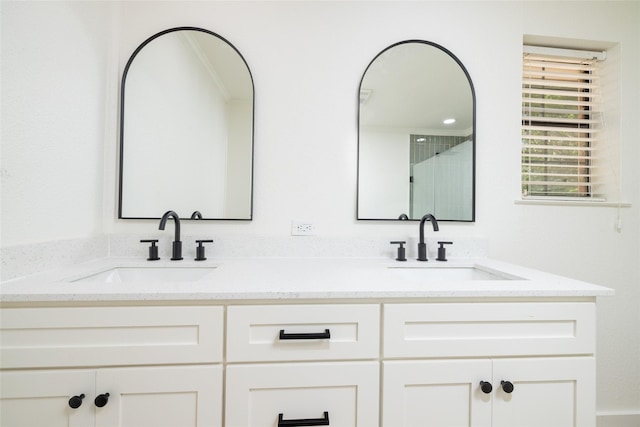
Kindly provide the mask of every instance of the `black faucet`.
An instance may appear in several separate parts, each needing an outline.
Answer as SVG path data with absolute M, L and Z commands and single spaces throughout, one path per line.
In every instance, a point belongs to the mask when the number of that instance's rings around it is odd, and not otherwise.
M 431 214 L 425 214 L 421 219 L 419 229 L 420 230 L 419 237 L 420 238 L 418 246 L 418 256 L 417 261 L 428 261 L 427 256 L 427 249 L 424 237 L 424 225 L 427 220 L 431 222 L 434 231 L 439 231 L 438 223 L 435 217 Z
M 174 219 L 175 227 L 175 235 L 174 240 L 172 246 L 172 255 L 171 260 L 182 260 L 182 243 L 180 240 L 180 220 L 178 214 L 172 210 L 165 212 L 161 219 L 159 227 L 160 230 L 164 230 L 167 221 L 170 216 Z

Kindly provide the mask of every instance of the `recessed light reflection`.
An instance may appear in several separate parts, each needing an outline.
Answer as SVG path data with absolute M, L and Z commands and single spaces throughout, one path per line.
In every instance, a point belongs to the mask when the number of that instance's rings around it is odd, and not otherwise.
M 447 124 L 452 124 L 456 122 L 456 119 L 454 118 L 448 118 L 444 120 L 443 119 L 443 123 L 449 125 Z

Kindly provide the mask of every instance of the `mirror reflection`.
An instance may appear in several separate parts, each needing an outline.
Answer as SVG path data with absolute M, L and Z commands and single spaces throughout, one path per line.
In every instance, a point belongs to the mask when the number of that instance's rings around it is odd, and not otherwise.
M 474 221 L 475 117 L 475 95 L 470 77 L 461 62 L 445 48 L 430 42 L 411 40 L 392 45 L 376 56 L 366 69 L 360 84 L 358 162 L 358 219 L 387 220 L 407 219 L 418 220 L 426 213 L 432 213 L 438 220 Z
M 183 218 L 189 219 L 195 211 L 200 212 L 202 219 L 236 219 L 249 220 L 252 216 L 252 181 L 254 88 L 251 73 L 243 57 L 230 43 L 216 34 L 200 28 L 182 27 L 164 31 L 149 38 L 137 48 L 130 58 L 123 73 L 121 103 L 120 190 L 119 218 L 159 218 L 165 211 L 174 210 Z

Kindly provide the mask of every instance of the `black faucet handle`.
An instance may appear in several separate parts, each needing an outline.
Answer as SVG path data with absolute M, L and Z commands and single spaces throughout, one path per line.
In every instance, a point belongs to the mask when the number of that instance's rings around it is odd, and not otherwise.
M 202 245 L 205 243 L 213 243 L 213 240 L 209 239 L 211 240 L 196 240 L 196 243 L 198 243 L 198 245 L 196 249 L 196 256 L 195 261 L 203 261 L 207 259 L 205 256 L 205 247 Z
M 396 260 L 399 261 L 406 261 L 406 248 L 405 250 L 404 246 L 406 243 L 406 241 L 391 241 L 390 244 L 398 244 L 399 246 L 397 250 L 397 256 Z
M 438 241 L 437 243 L 439 244 L 437 261 L 447 261 L 446 256 L 446 249 L 443 245 L 450 245 L 454 243 L 450 241 Z
M 158 246 L 157 248 L 156 244 L 158 241 L 158 239 L 144 239 L 139 241 L 142 243 L 151 243 L 151 244 L 148 249 L 149 251 L 149 255 L 147 259 L 148 261 L 152 261 L 159 260 L 160 258 L 158 254 Z

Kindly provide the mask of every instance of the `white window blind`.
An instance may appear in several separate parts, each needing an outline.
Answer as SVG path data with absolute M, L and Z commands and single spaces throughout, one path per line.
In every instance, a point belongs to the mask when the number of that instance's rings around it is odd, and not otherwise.
M 524 198 L 601 198 L 597 158 L 599 154 L 598 131 L 600 127 L 598 62 L 605 57 L 602 52 L 592 52 L 524 46 L 522 90 L 522 191 Z

